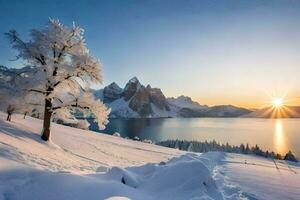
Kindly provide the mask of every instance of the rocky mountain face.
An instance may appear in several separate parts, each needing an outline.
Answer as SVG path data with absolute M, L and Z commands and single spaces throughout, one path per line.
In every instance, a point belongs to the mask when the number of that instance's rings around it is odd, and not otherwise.
M 166 99 L 166 98 L 162 92 L 159 88 L 150 88 L 152 87 L 148 84 L 146 88 L 146 89 L 149 94 L 150 101 L 157 107 L 160 109 L 165 109 L 166 111 L 170 111 L 170 109 L 168 105 L 168 103 Z
M 139 81 L 135 76 L 134 78 L 130 79 L 126 85 L 123 92 L 124 100 L 126 101 L 130 100 L 130 98 L 134 96 L 136 92 L 140 90 L 142 86 Z
M 211 107 L 205 105 L 201 105 L 197 102 L 195 102 L 189 97 L 183 96 L 166 98 L 160 88 L 153 88 L 149 85 L 145 86 L 135 77 L 128 81 L 123 89 L 114 82 L 100 90 L 94 92 L 95 96 L 103 101 L 106 105 L 112 109 L 110 117 L 115 118 L 132 118 L 151 117 L 155 118 L 164 117 L 236 117 L 250 112 L 249 110 L 228 105 Z
M 135 77 L 130 79 L 124 88 L 125 89 L 121 89 L 116 83 L 112 83 L 103 89 L 102 99 L 108 106 L 112 107 L 112 116 L 119 117 L 134 117 L 129 114 L 134 112 L 140 117 L 150 117 L 156 114 L 152 109 L 157 109 L 163 111 L 170 111 L 166 98 L 160 89 L 156 88 L 153 88 L 149 85 L 146 87 L 140 83 L 138 79 Z M 124 114 L 128 114 L 131 116 L 121 116 Z M 97 91 L 97 95 L 95 95 L 99 97 L 99 91 Z M 124 109 L 127 109 L 127 112 L 124 113 Z
M 104 103 L 108 103 L 118 99 L 121 98 L 121 97 L 123 90 L 114 82 L 104 88 L 103 91 L 103 97 L 104 97 L 103 101 Z

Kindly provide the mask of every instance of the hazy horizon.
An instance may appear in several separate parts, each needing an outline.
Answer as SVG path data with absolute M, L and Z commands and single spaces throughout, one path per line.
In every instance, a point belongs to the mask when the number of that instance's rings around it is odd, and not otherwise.
M 70 25 L 74 21 L 85 29 L 86 42 L 93 55 L 100 59 L 103 65 L 104 79 L 104 86 L 112 82 L 117 82 L 122 88 L 129 79 L 136 75 L 143 84 L 149 84 L 153 87 L 161 88 L 167 97 L 183 95 L 188 96 L 201 104 L 212 105 L 230 104 L 250 108 L 259 108 L 269 105 L 272 98 L 281 98 L 285 97 L 286 105 L 300 105 L 300 80 L 298 76 L 300 72 L 300 1 L 168 1 L 63 1 L 48 1 L 42 2 L 33 0 L 24 2 L 0 0 L 0 12 L 1 34 L 13 28 L 17 30 L 23 38 L 27 37 L 31 28 L 43 28 L 49 17 L 60 20 L 63 24 Z M 8 61 L 14 58 L 16 54 L 11 48 L 3 34 L 0 38 L 1 49 L 0 63 L 9 67 L 19 67 L 23 64 L 20 60 L 16 62 Z

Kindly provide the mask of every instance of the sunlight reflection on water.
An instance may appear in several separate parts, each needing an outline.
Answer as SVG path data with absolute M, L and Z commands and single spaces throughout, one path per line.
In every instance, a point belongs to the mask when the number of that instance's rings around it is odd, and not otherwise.
M 134 138 L 136 136 L 142 139 L 150 139 L 153 141 L 161 141 L 171 139 L 206 141 L 215 140 L 223 144 L 227 142 L 232 145 L 239 145 L 242 143 L 252 146 L 258 145 L 262 149 L 285 155 L 289 149 L 297 156 L 300 157 L 300 119 L 274 119 L 252 118 L 166 118 L 162 119 L 111 119 L 105 130 L 98 130 L 97 124 L 91 120 L 90 122 L 91 126 L 89 129 L 110 134 L 118 132 L 124 137 Z
M 276 152 L 280 153 L 281 154 L 285 154 L 287 151 L 287 147 L 285 139 L 284 127 L 283 127 L 281 119 L 276 119 L 275 123 L 274 138 L 274 145 Z

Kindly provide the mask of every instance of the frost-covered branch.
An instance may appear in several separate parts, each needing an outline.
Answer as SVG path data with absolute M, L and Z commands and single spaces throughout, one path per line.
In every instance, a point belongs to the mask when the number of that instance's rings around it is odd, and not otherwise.
M 62 104 L 58 106 L 52 107 L 52 111 L 54 112 L 57 110 L 66 109 L 71 110 L 75 108 L 75 109 L 79 110 L 85 114 L 86 115 L 93 115 L 93 116 L 98 124 L 99 128 L 100 128 L 104 129 L 106 124 L 108 123 L 108 114 L 110 113 L 110 109 L 109 109 L 101 102 L 97 100 L 95 100 L 92 94 L 88 93 L 83 96 L 83 97 L 76 99 L 72 103 Z
M 44 127 L 44 132 L 51 127 L 49 121 L 53 112 L 60 110 L 72 109 L 75 108 L 83 110 L 87 110 L 94 115 L 100 127 L 104 127 L 107 122 L 107 116 L 109 111 L 102 102 L 95 100 L 92 95 L 88 93 L 90 85 L 102 83 L 102 75 L 101 66 L 99 60 L 92 56 L 86 46 L 83 35 L 84 30 L 75 24 L 71 27 L 64 26 L 57 20 L 50 19 L 46 27 L 42 30 L 32 29 L 30 33 L 31 40 L 26 42 L 21 39 L 14 29 L 6 34 L 12 44 L 12 47 L 20 53 L 16 56 L 25 60 L 34 66 L 38 73 L 22 87 L 31 88 L 27 91 L 38 93 L 44 95 L 45 110 Z M 75 99 L 76 103 L 74 104 Z

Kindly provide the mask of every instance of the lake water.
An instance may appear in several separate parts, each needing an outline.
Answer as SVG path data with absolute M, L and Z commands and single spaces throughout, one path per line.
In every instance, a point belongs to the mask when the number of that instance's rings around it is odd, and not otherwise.
M 273 151 L 284 155 L 290 149 L 298 157 L 300 157 L 300 119 L 270 119 L 248 118 L 166 118 L 162 119 L 111 119 L 105 130 L 99 131 L 96 124 L 92 123 L 90 129 L 96 131 L 112 134 L 115 132 L 119 132 L 122 137 L 127 137 L 132 138 L 136 136 L 142 139 L 150 139 L 154 141 L 161 141 L 169 139 L 176 139 L 206 141 L 216 140 L 216 142 L 225 143 L 227 142 L 232 145 L 239 145 L 242 143 L 249 143 L 249 145 L 253 146 L 257 144 L 264 150 Z

